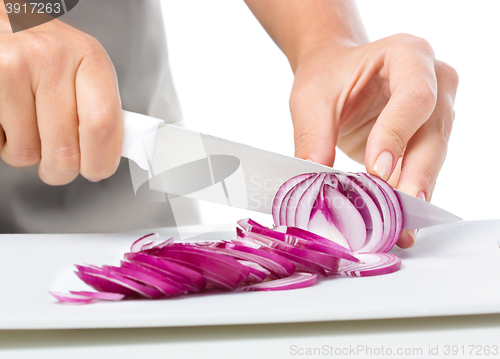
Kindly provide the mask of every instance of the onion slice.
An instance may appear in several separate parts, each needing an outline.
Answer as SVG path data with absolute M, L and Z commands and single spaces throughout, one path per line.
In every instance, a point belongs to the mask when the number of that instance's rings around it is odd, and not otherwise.
M 273 218 L 275 223 L 279 222 L 280 213 L 284 198 L 290 190 L 296 185 L 302 181 L 314 175 L 315 174 L 303 174 L 294 177 L 282 184 L 274 198 L 272 207 L 273 207 L 272 214 L 273 212 Z
M 339 274 L 342 276 L 354 276 L 361 277 L 382 275 L 395 272 L 401 269 L 401 259 L 396 255 L 389 253 L 361 253 L 363 254 L 356 254 L 360 261 L 361 262 L 355 263 L 352 262 L 348 263 L 346 262 L 341 264 L 339 268 Z
M 156 289 L 139 283 L 111 270 L 91 268 L 77 265 L 78 272 L 76 272 L 77 276 L 83 281 L 98 291 L 103 292 L 110 292 L 122 294 L 126 296 L 134 296 L 139 295 L 146 298 L 155 299 L 161 297 L 162 293 Z
M 125 297 L 123 294 L 106 292 L 101 292 L 79 291 L 70 291 L 71 294 L 83 296 L 95 299 L 110 301 L 117 301 L 121 300 Z
M 60 302 L 64 303 L 81 304 L 85 304 L 90 302 L 94 300 L 94 298 L 77 294 L 69 293 L 65 293 L 49 291 L 49 293 L 53 296 Z
M 155 272 L 178 283 L 190 291 L 200 291 L 204 289 L 206 285 L 206 279 L 203 275 L 196 271 L 164 258 L 157 257 L 149 254 L 141 253 L 128 253 L 124 256 L 127 261 L 145 266 Z
M 247 286 L 241 288 L 242 291 L 271 291 L 286 290 L 299 289 L 309 287 L 315 285 L 318 281 L 318 277 L 316 274 L 306 273 L 302 273 L 298 272 L 289 277 L 266 282 Z

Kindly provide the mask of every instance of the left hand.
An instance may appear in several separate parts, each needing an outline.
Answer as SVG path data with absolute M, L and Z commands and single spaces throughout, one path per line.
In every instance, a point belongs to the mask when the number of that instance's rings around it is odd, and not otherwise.
M 367 171 L 389 181 L 392 186 L 402 191 L 429 201 L 446 155 L 448 142 L 454 117 L 454 101 L 458 83 L 458 75 L 452 67 L 435 59 L 432 48 L 425 40 L 409 35 L 400 34 L 362 45 L 331 46 L 324 44 L 300 57 L 295 68 L 295 79 L 290 101 L 290 105 L 294 129 L 296 156 L 329 166 L 334 164 L 336 145 L 351 158 L 365 164 Z M 403 231 L 397 245 L 404 249 L 413 246 L 416 230 Z

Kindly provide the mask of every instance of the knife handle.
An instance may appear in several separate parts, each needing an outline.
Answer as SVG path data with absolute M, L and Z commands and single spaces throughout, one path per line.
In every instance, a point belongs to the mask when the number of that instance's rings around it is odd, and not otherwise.
M 163 120 L 140 114 L 123 110 L 124 128 L 123 132 L 122 153 L 122 157 L 128 158 L 136 163 L 144 170 L 149 170 L 154 151 L 158 129 L 163 122 Z

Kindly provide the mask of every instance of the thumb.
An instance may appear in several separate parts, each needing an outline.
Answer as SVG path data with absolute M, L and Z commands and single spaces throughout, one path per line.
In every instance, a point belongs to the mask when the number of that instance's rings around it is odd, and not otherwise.
M 296 89 L 294 84 L 290 101 L 290 107 L 294 129 L 295 157 L 311 161 L 328 166 L 333 166 L 335 158 L 335 149 L 337 141 L 338 131 L 337 124 L 334 118 L 334 102 L 330 99 L 326 99 L 319 89 L 312 88 L 307 91 L 300 89 Z

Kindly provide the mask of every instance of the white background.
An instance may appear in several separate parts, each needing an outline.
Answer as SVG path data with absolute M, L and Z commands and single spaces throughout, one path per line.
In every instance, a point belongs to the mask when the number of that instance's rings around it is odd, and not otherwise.
M 293 77 L 286 58 L 258 23 L 243 1 L 227 0 L 208 1 L 198 0 L 162 0 L 173 75 L 187 127 L 283 154 L 293 155 L 293 133 L 288 103 Z M 498 104 L 500 100 L 499 40 L 500 30 L 499 12 L 500 2 L 495 1 L 405 0 L 359 0 L 357 3 L 370 39 L 374 40 L 398 33 L 408 33 L 425 38 L 432 44 L 437 58 L 451 64 L 460 74 L 460 84 L 456 102 L 456 118 L 446 163 L 441 173 L 432 202 L 468 220 L 500 218 L 500 199 L 498 157 L 500 150 Z M 266 216 L 204 203 L 202 207 L 203 223 L 225 223 L 249 215 L 258 220 L 270 221 Z M 364 168 L 340 154 L 334 167 L 346 171 L 358 171 Z

